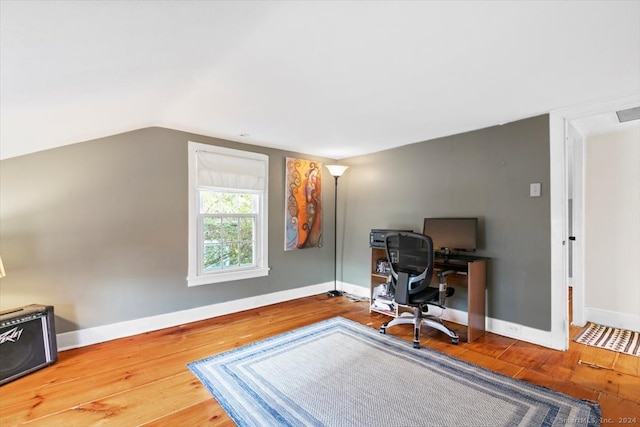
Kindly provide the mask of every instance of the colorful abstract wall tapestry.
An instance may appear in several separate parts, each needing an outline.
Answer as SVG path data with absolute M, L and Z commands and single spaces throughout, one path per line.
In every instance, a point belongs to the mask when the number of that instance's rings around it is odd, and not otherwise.
M 321 182 L 322 162 L 286 157 L 285 204 L 286 219 L 285 230 L 285 251 L 307 248 L 322 247 L 322 221 Z

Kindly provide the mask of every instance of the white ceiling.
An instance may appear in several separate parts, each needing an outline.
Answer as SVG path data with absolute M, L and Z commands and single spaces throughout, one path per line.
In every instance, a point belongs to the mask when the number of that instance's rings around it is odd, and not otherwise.
M 0 158 L 6 158 L 149 126 L 161 126 L 233 140 L 338 159 L 522 119 L 556 109 L 640 92 L 640 1 L 583 1 L 332 2 L 120 1 L 1 1 L 0 17 Z

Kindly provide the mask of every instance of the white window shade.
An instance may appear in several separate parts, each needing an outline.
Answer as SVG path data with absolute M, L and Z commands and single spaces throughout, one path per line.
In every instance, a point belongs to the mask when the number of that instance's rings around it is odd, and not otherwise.
M 262 160 L 203 151 L 197 151 L 197 186 L 204 187 L 224 189 L 236 189 L 254 191 L 266 191 L 267 175 L 266 162 Z

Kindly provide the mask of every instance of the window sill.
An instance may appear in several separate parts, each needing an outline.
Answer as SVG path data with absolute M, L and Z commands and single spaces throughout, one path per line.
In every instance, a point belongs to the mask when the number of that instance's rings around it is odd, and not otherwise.
M 187 282 L 189 287 L 196 286 L 219 283 L 252 278 L 268 276 L 269 268 L 254 268 L 256 269 L 240 270 L 208 274 L 199 276 L 191 276 L 187 277 Z

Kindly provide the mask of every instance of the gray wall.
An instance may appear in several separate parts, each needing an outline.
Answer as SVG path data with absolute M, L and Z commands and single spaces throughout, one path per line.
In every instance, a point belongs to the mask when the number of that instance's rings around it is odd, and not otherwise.
M 488 316 L 543 330 L 550 330 L 551 325 L 549 155 L 549 117 L 545 115 L 504 125 L 410 145 L 378 153 L 348 159 L 344 163 L 351 166 L 339 183 L 339 231 L 344 225 L 344 240 L 340 242 L 343 265 L 339 278 L 344 282 L 369 287 L 370 250 L 367 243 L 371 228 L 410 229 L 421 232 L 423 217 L 476 216 L 480 218 L 479 255 L 491 257 L 488 268 Z M 453 307 L 466 310 L 465 289 L 457 289 L 457 295 L 450 302 Z M 542 183 L 542 198 L 529 198 L 529 183 Z
M 0 161 L 0 250 L 8 275 L 0 285 L 0 308 L 4 309 L 31 303 L 55 304 L 59 333 L 181 310 L 315 284 L 333 281 L 333 177 L 323 173 L 324 229 L 324 248 L 283 252 L 284 202 L 284 160 L 287 155 L 327 161 L 323 158 L 242 144 L 160 128 L 150 128 Z M 368 237 L 371 228 L 409 228 L 420 232 L 424 216 L 478 216 L 480 220 L 480 255 L 489 256 L 488 316 L 544 330 L 550 330 L 550 298 L 549 124 L 547 115 L 500 126 L 420 143 L 378 153 L 346 159 L 342 163 L 352 166 L 339 181 L 339 255 L 343 264 L 338 279 L 368 288 L 370 257 Z M 187 142 L 191 140 L 264 153 L 270 155 L 269 252 L 271 270 L 270 277 L 188 288 L 186 284 L 187 261 Z M 542 198 L 528 198 L 530 182 L 542 182 Z M 463 288 L 452 302 L 453 307 L 464 309 Z
M 35 303 L 55 305 L 57 333 L 103 325 L 331 281 L 333 277 L 333 215 L 324 214 L 324 247 L 284 252 L 284 164 L 286 155 L 326 161 L 321 158 L 227 141 L 160 128 L 148 128 L 0 161 L 0 253 L 8 274 L 0 283 L 0 307 L 4 309 Z M 187 288 L 187 144 L 189 140 L 265 153 L 270 157 L 269 188 L 269 258 L 271 270 L 269 277 Z M 325 170 L 322 183 L 325 212 L 333 213 L 334 180 Z

